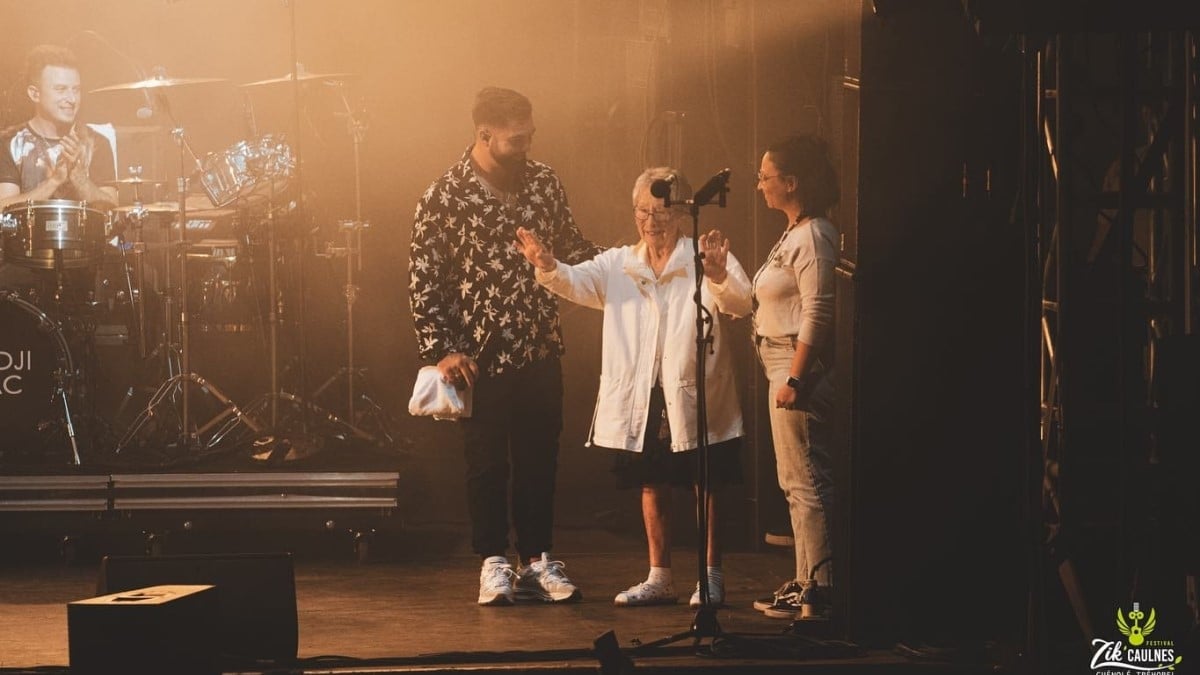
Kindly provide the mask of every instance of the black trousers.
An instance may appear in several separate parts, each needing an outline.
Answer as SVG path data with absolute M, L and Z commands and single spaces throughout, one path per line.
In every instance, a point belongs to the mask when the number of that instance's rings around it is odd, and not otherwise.
M 523 562 L 551 550 L 555 488 L 559 438 L 563 425 L 562 376 L 560 359 L 554 357 L 493 377 L 481 375 L 473 392 L 472 417 L 458 422 L 464 438 L 468 508 L 472 523 L 472 545 L 474 552 L 483 557 L 508 554 L 511 503 L 511 524 L 516 536 L 515 547 Z

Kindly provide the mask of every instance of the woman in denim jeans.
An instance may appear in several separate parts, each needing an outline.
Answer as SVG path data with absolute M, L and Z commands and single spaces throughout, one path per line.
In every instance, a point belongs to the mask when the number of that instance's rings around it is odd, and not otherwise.
M 768 382 L 768 402 L 779 485 L 786 496 L 795 544 L 795 578 L 784 583 L 773 595 L 755 601 L 754 607 L 775 618 L 822 618 L 828 615 L 828 593 L 832 580 L 832 527 L 833 483 L 830 457 L 832 430 L 832 332 L 834 317 L 834 270 L 837 260 L 838 229 L 824 216 L 838 198 L 838 184 L 824 142 L 812 136 L 793 136 L 772 143 L 762 157 L 757 183 L 768 207 L 787 215 L 786 228 L 753 279 L 755 345 Z

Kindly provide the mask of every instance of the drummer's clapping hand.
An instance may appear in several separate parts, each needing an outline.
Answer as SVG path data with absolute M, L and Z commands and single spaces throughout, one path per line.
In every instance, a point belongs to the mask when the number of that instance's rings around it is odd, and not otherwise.
M 75 153 L 75 161 L 72 166 L 70 172 L 70 180 L 78 187 L 82 187 L 83 183 L 88 182 L 90 161 L 93 147 L 91 137 L 85 134 L 83 138 L 75 137 L 75 132 L 73 131 L 67 137 L 74 137 L 76 148 Z
M 729 241 L 719 230 L 713 229 L 709 233 L 700 235 L 699 240 L 699 247 L 703 255 L 703 266 L 705 276 L 714 283 L 721 284 L 727 279 L 727 260 L 730 246 Z
M 517 246 L 529 262 L 542 272 L 550 272 L 556 269 L 557 263 L 551 251 L 547 250 L 535 233 L 520 226 L 517 230 Z
M 73 130 L 60 139 L 60 152 L 53 168 L 52 177 L 60 184 L 65 183 L 75 173 L 77 165 L 80 159 L 81 147 L 78 138 Z

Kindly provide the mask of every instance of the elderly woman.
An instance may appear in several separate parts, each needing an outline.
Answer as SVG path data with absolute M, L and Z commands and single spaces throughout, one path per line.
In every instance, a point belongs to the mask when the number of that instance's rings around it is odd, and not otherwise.
M 695 303 L 696 273 L 692 239 L 682 235 L 681 228 L 690 222 L 685 208 L 667 206 L 649 190 L 654 181 L 674 177 L 672 202 L 684 200 L 692 194 L 684 176 L 669 168 L 654 168 L 641 173 L 633 188 L 633 211 L 639 243 L 607 250 L 591 260 L 572 266 L 556 261 L 529 230 L 518 229 L 518 242 L 528 260 L 535 266 L 538 281 L 567 300 L 604 310 L 600 389 L 589 440 L 596 445 L 618 451 L 614 469 L 620 487 L 641 487 L 641 504 L 649 551 L 650 570 L 646 579 L 617 594 L 614 601 L 619 607 L 677 602 L 671 571 L 671 486 L 697 488 L 697 388 Z M 721 232 L 714 230 L 698 238 L 703 257 L 702 303 L 712 317 L 712 355 L 705 362 L 710 486 L 707 502 L 707 573 L 710 605 L 724 603 L 718 519 L 718 487 L 742 479 L 738 453 L 743 427 L 730 356 L 715 312 L 741 317 L 751 312 L 749 280 Z M 700 606 L 699 581 L 689 604 Z

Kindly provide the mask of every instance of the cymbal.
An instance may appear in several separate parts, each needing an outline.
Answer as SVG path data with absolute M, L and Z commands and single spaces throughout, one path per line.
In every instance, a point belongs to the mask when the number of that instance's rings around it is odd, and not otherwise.
M 142 212 L 143 213 L 166 213 L 175 212 L 178 210 L 175 202 L 152 202 L 139 205 L 127 205 L 114 207 L 111 211 L 114 213 L 127 214 Z
M 325 81 L 340 81 L 354 78 L 355 75 L 348 73 L 302 73 L 295 79 L 300 82 Z M 257 81 L 239 85 L 244 88 L 275 84 L 290 83 L 294 81 L 291 72 L 281 77 Z
M 236 209 L 223 209 L 214 207 L 208 197 L 188 196 L 187 201 L 187 213 L 189 217 L 204 218 L 217 218 L 236 214 Z M 112 209 L 112 213 L 127 214 L 147 213 L 152 214 L 174 214 L 179 212 L 178 201 L 145 202 L 139 206 L 135 205 L 119 206 Z
M 227 80 L 219 78 L 174 78 L 157 76 L 133 82 L 111 85 L 92 90 L 91 93 L 114 91 L 158 89 L 163 88 L 202 84 L 227 82 Z
M 112 186 L 121 185 L 139 185 L 143 184 L 148 185 L 164 185 L 166 181 L 138 178 L 126 178 L 124 179 L 118 179 L 104 182 L 103 185 L 108 185 Z

